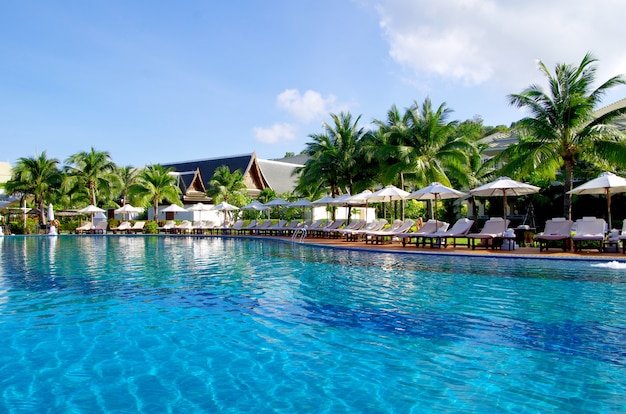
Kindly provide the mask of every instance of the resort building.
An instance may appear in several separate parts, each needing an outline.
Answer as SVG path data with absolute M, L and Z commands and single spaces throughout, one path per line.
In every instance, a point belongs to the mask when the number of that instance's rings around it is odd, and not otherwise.
M 217 168 L 221 166 L 227 166 L 231 172 L 238 170 L 242 172 L 244 181 L 247 187 L 248 194 L 253 198 L 257 198 L 262 190 L 270 189 L 279 194 L 292 192 L 297 184 L 297 176 L 295 172 L 297 168 L 302 166 L 301 162 L 306 161 L 302 157 L 286 158 L 278 160 L 269 160 L 259 159 L 253 151 L 252 153 L 247 154 L 172 163 L 165 163 L 161 165 L 166 168 L 172 168 L 182 195 L 181 200 L 183 204 L 190 205 L 200 202 L 205 203 L 212 203 L 211 198 L 206 195 L 206 189 Z M 207 214 L 199 212 L 177 213 L 176 218 L 181 219 L 198 220 L 194 215 Z M 174 219 L 173 214 L 160 213 L 161 219 Z
M 178 184 L 181 190 L 183 204 L 211 201 L 205 193 L 207 184 L 212 178 L 216 169 L 221 166 L 227 166 L 232 173 L 237 170 L 241 171 L 250 196 L 256 199 L 262 190 L 269 188 L 279 194 L 293 191 L 297 183 L 296 168 L 303 166 L 288 158 L 279 160 L 265 160 L 257 158 L 256 152 L 248 154 L 181 162 L 161 164 L 166 168 L 174 168 L 174 173 L 178 178 Z

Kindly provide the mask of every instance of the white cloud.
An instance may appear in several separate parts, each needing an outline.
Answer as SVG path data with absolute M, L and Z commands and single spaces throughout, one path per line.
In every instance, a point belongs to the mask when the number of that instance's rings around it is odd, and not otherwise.
M 285 123 L 277 123 L 268 128 L 255 127 L 253 130 L 255 138 L 257 141 L 268 144 L 275 144 L 296 139 L 295 128 L 293 125 Z
M 597 0 L 593 2 L 585 0 L 527 0 L 518 2 L 506 0 L 440 0 L 436 2 L 428 0 L 381 0 L 377 7 L 380 18 L 380 26 L 388 43 L 390 57 L 424 82 L 433 77 L 468 85 L 475 85 L 494 82 L 507 87 L 522 88 L 543 78 L 536 68 L 535 59 L 541 59 L 552 70 L 556 63 L 578 64 L 586 52 L 592 52 L 598 59 L 598 81 L 604 81 L 610 76 L 626 73 L 624 49 L 622 45 L 625 31 L 620 20 L 626 13 L 626 3 L 613 0 Z
M 338 108 L 335 96 L 331 94 L 324 98 L 319 92 L 308 90 L 302 95 L 298 89 L 288 89 L 278 95 L 276 101 L 279 108 L 284 110 L 298 121 L 308 123 L 326 116 L 331 112 Z

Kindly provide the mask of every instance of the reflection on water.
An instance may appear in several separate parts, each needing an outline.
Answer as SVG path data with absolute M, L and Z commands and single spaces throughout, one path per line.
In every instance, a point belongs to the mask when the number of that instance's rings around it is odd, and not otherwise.
M 28 411 L 116 411 L 117 406 L 129 411 L 176 412 L 550 412 L 619 412 L 626 404 L 626 277 L 622 269 L 593 267 L 591 262 L 565 262 L 554 260 L 501 260 L 472 257 L 365 253 L 257 240 L 158 236 L 10 237 L 0 242 L 0 309 L 4 336 L 0 336 L 1 394 L 0 411 L 19 411 L 28 400 Z

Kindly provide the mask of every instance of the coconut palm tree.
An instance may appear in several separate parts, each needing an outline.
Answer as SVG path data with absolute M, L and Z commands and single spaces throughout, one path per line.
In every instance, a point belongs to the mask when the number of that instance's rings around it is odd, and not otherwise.
M 235 205 L 244 205 L 240 203 L 245 201 L 247 196 L 247 187 L 244 181 L 242 172 L 238 169 L 231 173 L 229 166 L 223 165 L 216 168 L 213 176 L 208 184 L 207 195 L 210 196 L 215 204 L 225 201 Z
M 35 204 L 39 211 L 39 219 L 41 224 L 46 223 L 45 207 L 53 192 L 57 190 L 60 186 L 62 181 L 62 175 L 56 166 L 60 163 L 56 158 L 47 158 L 45 150 L 37 157 L 19 158 L 13 170 L 11 179 L 5 183 L 4 187 L 7 194 L 11 194 L 20 193 L 24 196 L 29 195 L 33 196 Z
M 112 160 L 108 152 L 98 152 L 92 147 L 89 152 L 80 152 L 72 155 L 66 160 L 68 176 L 80 183 L 88 189 L 90 197 L 90 203 L 97 206 L 97 196 L 98 192 L 107 193 L 110 188 L 111 176 L 115 169 L 115 165 Z
M 564 190 L 565 194 L 563 210 L 565 217 L 571 218 L 571 195 L 566 193 L 572 189 L 574 167 L 580 160 L 595 164 L 601 162 L 618 167 L 626 167 L 626 144 L 623 134 L 614 126 L 613 121 L 626 113 L 626 107 L 610 110 L 597 117 L 594 116 L 594 111 L 607 91 L 616 86 L 626 84 L 626 79 L 622 76 L 614 76 L 594 89 L 597 59 L 587 53 L 578 66 L 567 64 L 557 64 L 553 75 L 543 62 L 539 62 L 539 69 L 545 76 L 548 82 L 547 91 L 538 85 L 531 85 L 519 94 L 513 94 L 508 97 L 511 105 L 529 110 L 530 115 L 518 122 L 517 127 L 521 137 L 519 143 L 511 146 L 492 160 L 497 164 L 503 164 L 502 173 L 511 176 L 522 175 L 534 171 L 549 177 L 555 177 L 558 169 L 565 168 Z
M 119 193 L 118 196 L 123 204 L 130 203 L 129 194 L 129 190 L 132 185 L 136 183 L 139 173 L 139 169 L 131 166 L 127 166 L 123 167 L 115 167 L 115 174 Z
M 321 186 L 330 189 L 331 194 L 336 195 L 344 191 L 353 192 L 355 183 L 359 180 L 359 175 L 363 166 L 364 158 L 362 154 L 361 142 L 367 134 L 365 128 L 358 126 L 360 116 L 353 120 L 352 114 L 343 112 L 338 115 L 334 114 L 330 115 L 333 121 L 332 125 L 324 122 L 323 126 L 326 132 L 320 134 L 310 134 L 311 142 L 307 143 L 304 153 L 310 156 L 309 160 L 298 170 L 300 174 L 299 185 L 300 189 L 317 187 Z
M 469 186 L 468 174 L 470 161 L 478 152 L 472 140 L 456 133 L 457 121 L 447 121 L 452 111 L 443 103 L 435 110 L 430 99 L 426 98 L 421 106 L 416 102 L 402 114 L 394 105 L 388 112 L 386 121 L 375 120 L 380 132 L 373 144 L 369 145 L 369 153 L 374 155 L 384 167 L 382 175 L 387 183 L 400 181 L 400 186 L 404 189 L 407 180 L 417 186 L 423 186 L 435 181 L 440 182 L 445 185 L 451 185 L 450 179 L 463 186 Z
M 176 184 L 178 179 L 173 175 L 169 173 L 173 171 L 172 167 L 167 169 L 158 164 L 154 164 L 143 169 L 139 172 L 136 183 L 132 184 L 129 188 L 129 195 L 134 198 L 143 205 L 151 203 L 154 209 L 154 220 L 157 221 L 158 215 L 158 206 L 161 201 L 166 201 L 177 204 L 181 203 L 179 199 L 181 192 L 180 188 Z

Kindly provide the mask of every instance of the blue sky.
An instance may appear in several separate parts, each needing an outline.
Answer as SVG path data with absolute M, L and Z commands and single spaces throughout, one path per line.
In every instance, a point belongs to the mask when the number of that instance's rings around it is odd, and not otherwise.
M 216 2 L 200 1 L 39 1 L 5 0 L 0 5 L 0 160 L 14 164 L 19 157 L 33 156 L 44 151 L 63 162 L 70 154 L 91 149 L 109 152 L 116 164 L 138 166 L 256 152 L 260 158 L 280 158 L 287 152 L 301 152 L 311 133 L 320 133 L 322 121 L 330 121 L 329 114 L 349 111 L 367 125 L 374 119 L 382 119 L 393 104 L 403 109 L 430 96 L 435 106 L 444 102 L 454 111 L 452 119 L 465 120 L 480 115 L 486 125 L 508 125 L 525 114 L 507 105 L 507 95 L 544 80 L 535 65 L 538 58 L 552 69 L 557 62 L 578 64 L 588 50 L 598 58 L 598 81 L 626 72 L 626 50 L 623 46 L 626 3 L 607 0 L 564 0 L 511 2 L 507 0 L 280 0 Z M 626 87 L 618 88 L 604 99 L 607 105 L 626 96 Z

